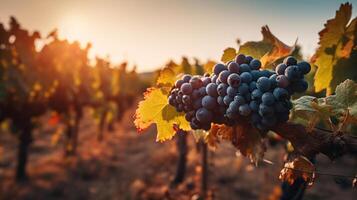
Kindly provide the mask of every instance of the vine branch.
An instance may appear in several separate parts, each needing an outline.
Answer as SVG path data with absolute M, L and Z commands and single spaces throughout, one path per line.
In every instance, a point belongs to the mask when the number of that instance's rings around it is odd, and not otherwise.
M 311 157 L 321 153 L 327 156 L 332 160 L 341 156 L 348 154 L 357 155 L 357 137 L 352 136 L 347 134 L 336 135 L 331 131 L 320 129 L 315 128 L 309 132 L 303 125 L 292 123 L 283 123 L 276 126 L 273 130 L 275 132 L 282 137 L 290 141 L 297 152 L 307 157 Z

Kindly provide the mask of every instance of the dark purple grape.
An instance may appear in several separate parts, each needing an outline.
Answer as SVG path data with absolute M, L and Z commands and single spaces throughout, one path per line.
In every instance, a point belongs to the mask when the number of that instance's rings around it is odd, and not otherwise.
M 305 80 L 301 79 L 298 80 L 294 82 L 293 82 L 291 86 L 294 92 L 300 93 L 305 92 L 308 88 L 308 84 Z
M 238 105 L 242 105 L 246 103 L 246 101 L 244 97 L 240 95 L 236 95 L 234 98 L 234 100 Z
M 233 73 L 229 75 L 227 81 L 227 82 L 231 87 L 235 87 L 235 88 L 239 86 L 240 82 L 240 76 L 238 74 L 234 73 Z
M 182 84 L 182 85 L 180 89 L 184 95 L 190 95 L 192 93 L 193 89 L 190 83 L 186 83 Z
M 248 93 L 249 91 L 249 87 L 247 83 L 243 83 L 239 86 L 238 91 L 241 95 L 244 95 Z
M 188 83 L 190 80 L 192 76 L 188 74 L 184 74 L 186 75 L 183 75 L 182 79 L 184 83 Z
M 227 80 L 229 75 L 232 74 L 227 70 L 222 71 L 219 75 L 218 79 L 219 79 L 221 83 L 226 83 L 227 85 Z
M 199 96 L 202 97 L 206 95 L 207 93 L 206 92 L 206 88 L 205 87 L 201 87 L 198 91 L 199 91 Z
M 255 81 L 261 77 L 261 74 L 259 70 L 253 70 L 249 73 L 251 73 L 252 79 L 254 81 Z
M 244 54 L 240 54 L 236 56 L 235 61 L 237 63 L 240 65 L 244 63 L 245 62 L 245 58 L 246 58 Z
M 252 81 L 252 77 L 250 73 L 248 72 L 243 72 L 243 74 L 242 72 L 240 76 L 241 82 L 245 83 L 249 83 L 248 84 Z
M 252 100 L 251 96 L 251 92 L 250 94 L 249 92 L 245 94 L 244 97 L 247 102 L 250 102 Z
M 233 97 L 232 97 L 228 95 L 226 95 L 223 100 L 225 104 L 225 105 L 229 106 L 229 104 L 233 101 Z
M 261 66 L 261 62 L 259 60 L 255 59 L 254 59 L 249 63 L 251 64 L 249 64 L 251 69 L 254 70 L 259 70 Z
M 236 88 L 229 86 L 227 89 L 227 94 L 232 97 L 236 96 L 236 95 L 238 92 L 238 88 Z
M 193 99 L 197 99 L 197 98 L 201 97 L 200 94 L 199 89 L 195 89 L 194 91 L 193 89 L 192 95 L 191 95 Z
M 269 77 L 269 78 L 271 82 L 271 88 L 275 88 L 277 85 L 277 80 L 276 82 L 277 74 L 274 74 Z
M 219 75 L 222 71 L 226 70 L 226 66 L 223 64 L 219 64 L 221 63 L 217 64 L 213 67 L 213 71 L 215 75 Z
M 269 116 L 274 114 L 274 108 L 270 106 L 264 104 L 260 104 L 259 107 L 259 114 L 262 116 Z
M 251 112 L 251 110 L 248 104 L 243 104 L 245 105 L 242 105 L 239 107 L 239 111 L 240 115 L 244 116 L 248 116 Z
M 180 88 L 181 86 L 184 82 L 183 80 L 179 79 L 180 80 L 176 80 L 175 85 L 176 88 Z
M 265 77 L 261 77 L 257 80 L 257 84 L 256 85 L 259 90 L 263 92 L 267 92 L 270 88 L 271 87 L 271 83 L 269 79 L 270 78 Z
M 307 74 L 309 73 L 311 69 L 311 65 L 307 62 L 305 61 L 301 61 L 303 62 L 300 62 L 297 64 L 298 68 L 302 74 Z
M 213 117 L 213 116 L 212 112 L 204 108 L 201 108 L 197 110 L 196 114 L 196 118 L 199 122 L 204 123 L 210 123 L 212 121 Z
M 269 106 L 273 105 L 275 101 L 275 99 L 274 95 L 270 92 L 265 92 L 262 96 L 262 103 Z
M 271 116 L 266 116 L 262 117 L 262 121 L 261 119 L 262 124 L 266 126 L 267 127 L 273 127 L 276 123 L 277 121 L 275 116 L 273 115 Z
M 292 65 L 288 67 L 287 67 L 285 71 L 285 75 L 290 81 L 294 81 L 299 79 L 300 77 L 301 79 L 301 73 L 296 65 Z
M 275 69 L 276 74 L 279 75 L 284 75 L 285 71 L 285 70 L 287 67 L 284 63 L 280 63 Z
M 200 78 L 196 76 L 195 76 L 191 78 L 189 82 L 192 86 L 193 89 L 197 89 L 203 86 L 203 82 L 202 82 L 201 78 Z
M 168 99 L 169 104 L 175 107 L 176 105 L 176 98 L 174 96 L 170 95 Z
M 219 96 L 225 96 L 227 93 L 227 91 L 226 91 L 228 87 L 228 85 L 224 83 L 220 83 L 222 84 L 219 84 L 217 88 L 217 92 Z
M 285 58 L 283 62 L 286 66 L 296 65 L 297 64 L 297 60 L 293 57 L 291 56 L 289 56 Z
M 190 96 L 188 95 L 183 95 L 182 100 L 183 103 L 187 105 L 192 104 L 192 101 Z
M 240 73 L 246 72 L 250 72 L 251 70 L 250 66 L 247 64 L 241 64 L 239 70 Z
M 252 111 L 257 112 L 259 111 L 259 107 L 260 103 L 257 101 L 250 101 L 249 106 L 250 107 Z
M 250 63 L 253 59 L 253 57 L 248 55 L 247 55 L 245 59 L 244 63 L 249 64 L 250 64 Z
M 191 121 L 195 116 L 195 111 L 190 111 L 186 113 L 185 112 L 185 117 L 186 121 Z
M 252 81 L 249 85 L 249 91 L 251 92 L 257 88 L 256 86 L 256 82 L 254 81 Z
M 239 111 L 239 106 L 242 105 L 237 102 L 238 101 L 233 101 L 229 104 L 229 108 L 228 108 L 231 112 L 235 112 L 238 113 Z
M 211 78 L 211 82 L 213 83 L 217 83 L 216 82 L 218 78 L 218 75 L 213 75 Z
M 279 75 L 278 77 L 277 75 L 276 82 L 277 80 L 277 85 L 278 87 L 285 88 L 289 86 L 289 82 L 288 78 L 284 75 Z
M 255 89 L 251 94 L 252 99 L 255 100 L 261 100 L 262 94 L 264 94 L 260 91 L 262 90 L 256 89 Z
M 217 103 L 221 106 L 225 106 L 224 99 L 223 101 L 224 97 L 222 96 L 218 96 L 217 99 Z
M 213 83 L 209 83 L 206 87 L 206 93 L 211 96 L 214 97 L 218 96 L 217 89 L 217 84 Z
M 255 125 L 261 122 L 261 117 L 258 113 L 254 112 L 253 112 L 251 116 L 251 120 L 254 125 Z
M 200 80 L 202 80 L 203 86 L 207 86 L 210 82 L 211 84 L 211 78 L 209 77 L 204 77 Z
M 287 99 L 289 98 L 289 94 L 287 90 L 283 88 L 278 88 L 280 87 L 276 88 L 275 88 L 273 92 L 274 97 L 278 100 Z
M 239 68 L 240 68 L 238 63 L 234 62 L 230 62 L 228 65 L 228 71 L 232 73 L 239 73 Z
M 193 102 L 193 108 L 196 110 L 202 107 L 202 98 L 200 98 L 196 100 Z
M 206 108 L 207 109 L 213 110 L 217 105 L 216 98 L 206 95 L 208 96 L 203 97 L 202 102 L 202 107 Z

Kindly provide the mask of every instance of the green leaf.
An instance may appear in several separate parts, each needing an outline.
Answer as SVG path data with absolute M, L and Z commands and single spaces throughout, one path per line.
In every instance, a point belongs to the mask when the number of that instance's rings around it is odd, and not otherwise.
M 332 93 L 338 83 L 336 81 L 332 81 L 338 73 L 338 80 L 343 80 L 351 76 L 350 70 L 342 70 L 343 73 L 341 75 L 341 68 L 339 71 L 340 66 L 338 66 L 339 62 L 344 59 L 348 59 L 356 46 L 356 29 L 357 19 L 355 18 L 350 23 L 352 12 L 352 4 L 346 3 L 341 5 L 339 10 L 336 13 L 335 18 L 328 20 L 326 24 L 324 29 L 319 32 L 320 39 L 319 42 L 319 47 L 316 52 L 312 59 L 312 60 L 318 67 L 317 71 L 315 75 L 315 91 L 319 92 L 326 89 L 328 95 Z

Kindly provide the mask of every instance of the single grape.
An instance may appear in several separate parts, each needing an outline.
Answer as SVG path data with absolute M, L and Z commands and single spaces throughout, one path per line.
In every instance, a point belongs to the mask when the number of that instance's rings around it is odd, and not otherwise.
M 183 75 L 182 79 L 184 83 L 188 83 L 190 80 L 192 76 L 188 74 L 184 74 L 186 75 Z
M 269 106 L 273 105 L 275 101 L 275 99 L 274 95 L 270 92 L 265 92 L 262 96 L 262 103 Z
M 207 108 L 205 109 L 210 109 L 210 110 L 215 108 L 217 104 L 216 99 L 214 97 L 210 96 L 206 95 L 208 96 L 203 97 L 202 102 L 202 107 Z
M 239 73 L 239 64 L 235 62 L 230 62 L 228 65 L 228 71 L 232 73 Z
M 247 102 L 250 102 L 252 100 L 251 95 L 251 93 L 249 92 L 245 94 L 244 97 Z
M 191 95 L 192 97 L 192 99 L 196 99 L 200 97 L 200 94 L 199 89 L 194 89 Z
M 223 101 L 224 97 L 222 96 L 218 96 L 217 99 L 217 103 L 222 106 L 225 106 L 224 99 Z
M 280 63 L 275 69 L 276 74 L 279 75 L 284 75 L 285 71 L 285 70 L 287 67 L 284 63 Z
M 239 112 L 239 108 L 240 104 L 236 101 L 232 101 L 229 105 L 229 107 L 230 111 L 238 113 L 236 112 Z
M 308 88 L 308 84 L 305 80 L 301 79 L 298 80 L 292 83 L 292 86 L 291 86 L 294 92 L 300 93 L 305 92 Z
M 259 70 L 261 66 L 261 62 L 259 60 L 255 59 L 254 59 L 249 63 L 251 64 L 249 64 L 251 69 L 254 70 Z
M 207 86 L 210 82 L 211 84 L 211 78 L 209 77 L 204 77 L 200 80 L 202 80 L 203 86 Z
M 244 95 L 248 93 L 249 91 L 249 87 L 247 83 L 243 83 L 239 86 L 238 91 L 241 95 Z
M 194 108 L 190 105 L 184 105 L 184 111 L 187 112 L 194 110 L 192 109 Z
M 175 107 L 177 105 L 176 102 L 175 96 L 170 95 L 168 99 L 169 104 Z
M 252 81 L 252 77 L 250 73 L 248 72 L 243 72 L 240 76 L 241 82 L 246 83 L 250 83 Z
M 217 64 L 213 67 L 213 70 L 214 74 L 218 76 L 222 71 L 226 70 L 226 66 L 223 64 L 219 64 L 221 63 Z
M 240 76 L 238 74 L 234 73 L 233 73 L 229 75 L 227 80 L 228 84 L 232 87 L 238 87 L 240 84 Z
M 253 57 L 248 55 L 247 55 L 245 59 L 244 63 L 249 64 L 250 64 L 250 63 L 253 59 Z
M 213 83 L 217 83 L 216 82 L 218 78 L 218 75 L 213 75 L 211 78 L 211 82 Z
M 236 95 L 238 92 L 238 88 L 236 88 L 229 86 L 227 89 L 227 94 L 232 97 L 236 96 Z
M 304 61 L 303 61 L 301 62 L 300 62 L 297 64 L 298 68 L 302 74 L 308 74 L 310 72 L 311 68 L 310 64 L 308 62 Z
M 203 82 L 202 82 L 201 78 L 200 78 L 196 76 L 195 76 L 191 78 L 189 82 L 192 86 L 193 89 L 197 89 L 203 86 Z
M 236 56 L 235 61 L 237 63 L 240 65 L 244 63 L 245 62 L 245 58 L 246 58 L 244 54 L 240 54 Z
M 233 101 L 233 97 L 232 97 L 228 95 L 226 95 L 223 100 L 225 104 L 225 105 L 229 106 L 229 104 Z
M 285 88 L 289 86 L 289 82 L 288 78 L 284 75 L 279 75 L 278 77 L 277 75 L 276 82 L 277 80 L 277 85 L 278 87 Z
M 250 100 L 249 106 L 252 111 L 257 112 L 259 111 L 259 107 L 260 103 L 257 101 L 253 101 L 255 100 L 251 101 Z
M 260 72 L 260 76 L 263 77 L 267 77 L 268 78 L 272 75 L 276 73 L 274 71 L 266 70 L 261 70 Z
M 269 77 L 269 78 L 271 82 L 271 88 L 275 88 L 277 85 L 277 80 L 276 82 L 277 74 L 274 74 Z
M 191 121 L 195 116 L 195 111 L 190 111 L 186 113 L 185 114 L 185 118 L 187 121 Z
M 297 60 L 293 57 L 291 56 L 289 56 L 285 58 L 283 62 L 286 66 L 296 65 L 297 64 Z
M 256 89 L 257 89 L 256 84 L 255 80 L 254 82 L 253 80 L 251 83 L 250 81 L 249 88 L 250 93 L 251 92 Z
M 301 73 L 296 65 L 292 65 L 288 67 L 287 67 L 285 71 L 285 75 L 289 80 L 294 81 L 299 79 L 300 77 L 301 79 Z
M 240 73 L 246 72 L 250 72 L 251 70 L 250 66 L 247 64 L 241 64 L 239 70 Z
M 225 96 L 227 93 L 227 91 L 226 91 L 228 87 L 228 85 L 224 83 L 220 83 L 222 84 L 219 84 L 217 88 L 217 92 L 219 96 Z
M 270 88 L 271 87 L 271 83 L 269 79 L 270 78 L 264 77 L 260 77 L 257 81 L 257 88 L 263 92 L 267 92 Z
M 182 104 L 178 104 L 178 106 L 176 108 L 177 112 L 183 112 L 184 110 L 184 105 Z
M 206 87 L 206 93 L 211 96 L 214 97 L 218 96 L 217 89 L 217 84 L 213 83 L 209 83 Z
M 279 88 L 275 88 L 273 92 L 274 97 L 278 100 L 287 99 L 289 98 L 289 94 L 287 90 L 282 88 L 277 87 Z
M 258 113 L 254 112 L 253 112 L 251 116 L 251 120 L 252 124 L 256 125 L 257 124 L 261 122 L 261 117 Z
M 246 103 L 246 102 L 245 98 L 241 95 L 237 95 L 234 97 L 234 101 L 238 102 L 237 103 L 237 104 L 242 105 Z
M 260 100 L 262 96 L 263 92 L 262 94 L 261 90 L 257 89 L 255 89 L 251 94 L 252 99 L 255 100 Z
M 197 119 L 195 118 L 191 120 L 190 123 L 190 127 L 194 130 L 200 129 L 200 127 L 198 123 L 199 123 Z
M 228 70 L 223 70 L 225 71 L 222 71 L 219 75 L 218 81 L 219 80 L 223 83 L 227 83 L 228 75 L 229 77 L 230 73 Z
M 244 116 L 248 116 L 251 112 L 250 106 L 247 104 L 243 104 L 245 105 L 241 105 L 239 108 L 239 111 L 240 115 Z
M 196 117 L 199 122 L 204 123 L 209 123 L 211 122 L 213 117 L 212 112 L 208 110 L 205 108 L 201 108 L 196 111 Z
M 264 104 L 260 104 L 259 107 L 259 114 L 262 116 L 268 116 L 274 114 L 274 108 L 270 106 Z
M 251 73 L 252 79 L 254 81 L 255 81 L 261 77 L 261 74 L 259 70 L 253 70 L 249 73 Z
M 193 89 L 190 83 L 186 83 L 182 84 L 181 88 L 180 88 L 183 94 L 188 95 L 190 95 L 192 93 Z
M 178 79 L 180 80 L 176 80 L 175 85 L 176 88 L 180 88 L 181 86 L 184 82 L 184 80 Z
M 183 103 L 187 105 L 192 104 L 192 101 L 190 96 L 188 95 L 183 95 L 182 100 Z
M 202 107 L 202 98 L 198 98 L 200 99 L 196 99 L 193 103 L 193 108 L 196 110 Z
M 199 93 L 199 96 L 202 97 L 206 95 L 207 93 L 206 92 L 206 88 L 204 87 L 202 87 L 198 89 Z

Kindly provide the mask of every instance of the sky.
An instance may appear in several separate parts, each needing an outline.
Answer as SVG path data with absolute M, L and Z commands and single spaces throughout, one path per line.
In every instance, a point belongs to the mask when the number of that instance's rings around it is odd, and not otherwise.
M 318 42 L 318 34 L 326 20 L 335 16 L 335 12 L 344 1 L 336 0 L 237 0 L 140 0 L 53 0 L 0 0 L 0 22 L 7 24 L 11 15 L 15 16 L 23 27 L 31 31 L 39 30 L 44 36 L 55 28 L 58 28 L 60 37 L 69 39 L 70 41 L 79 40 L 84 46 L 87 42 L 91 42 L 93 46 L 90 55 L 93 59 L 94 55 L 107 56 L 116 64 L 125 60 L 136 65 L 139 72 L 151 71 L 164 65 L 168 60 L 173 59 L 177 61 L 183 56 L 196 57 L 204 61 L 208 59 L 218 60 L 226 47 L 237 47 L 236 43 L 237 37 L 242 41 L 257 41 L 263 39 L 260 32 L 262 25 L 268 25 L 273 33 L 286 44 L 291 45 L 298 39 L 298 44 L 302 45 L 302 52 L 306 57 L 313 54 Z M 349 0 L 354 7 L 352 16 L 355 17 L 357 13 L 357 0 Z

